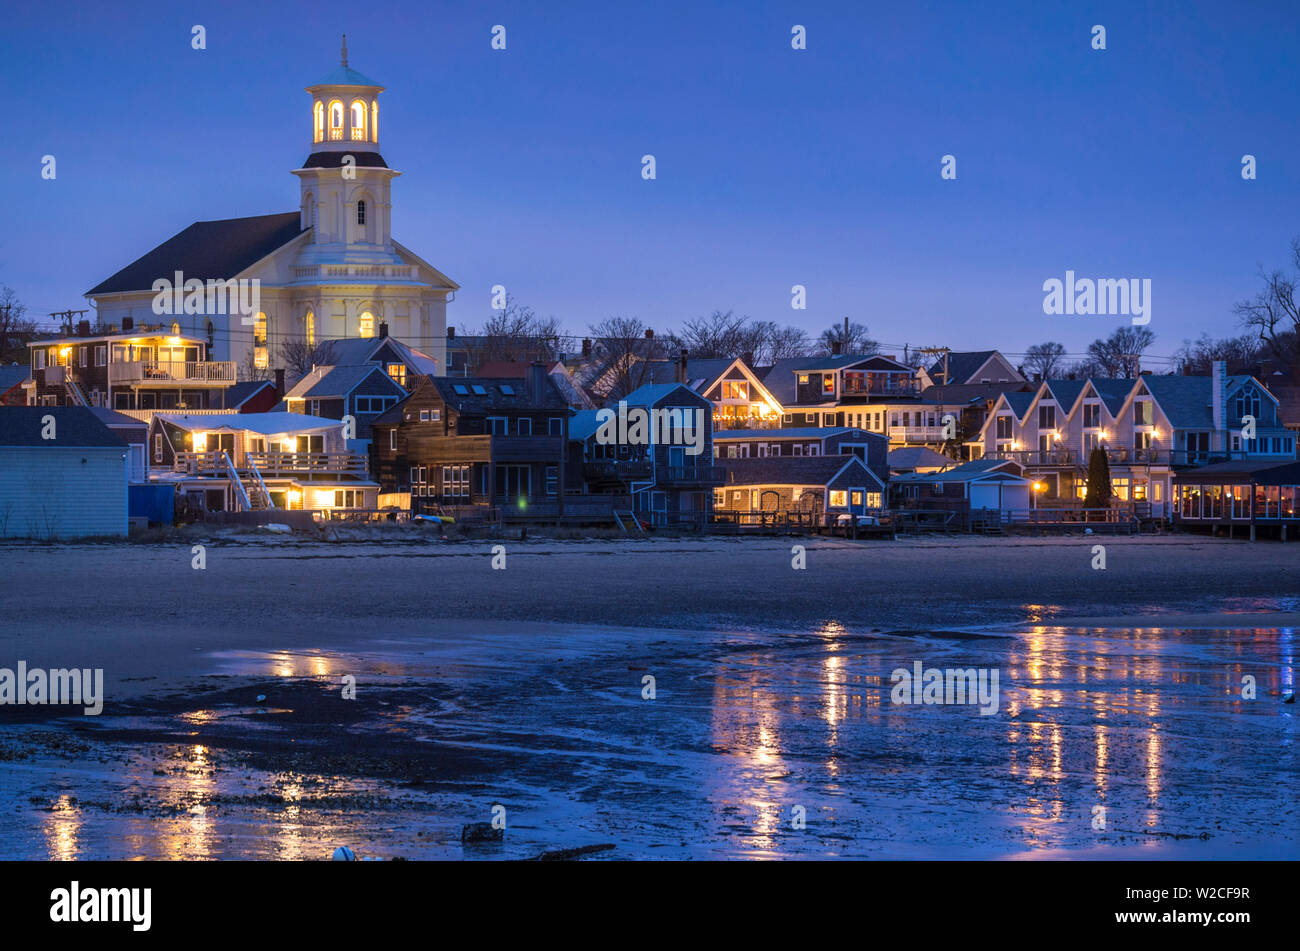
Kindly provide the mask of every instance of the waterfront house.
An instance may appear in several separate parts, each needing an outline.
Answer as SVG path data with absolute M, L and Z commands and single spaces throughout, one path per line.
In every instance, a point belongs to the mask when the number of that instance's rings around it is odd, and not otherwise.
M 291 413 L 343 420 L 350 415 L 353 423 L 348 436 L 349 447 L 353 452 L 368 453 L 373 421 L 406 397 L 407 393 L 390 372 L 375 362 L 349 366 L 318 366 L 297 382 L 284 398 L 285 409 Z
M 1174 476 L 1174 524 L 1189 528 L 1209 528 L 1216 533 L 1222 528 L 1229 534 L 1246 534 L 1253 540 L 1259 531 L 1295 540 L 1300 529 L 1300 462 L 1256 459 L 1227 461 L 1177 471 Z
M 153 414 L 149 432 L 151 481 L 171 483 L 192 508 L 214 513 L 264 510 L 313 511 L 329 514 L 376 509 L 379 485 L 368 478 L 368 457 L 347 449 L 343 423 L 325 418 L 282 412 L 239 414 Z
M 423 377 L 409 397 L 374 420 L 371 452 L 375 474 L 385 493 L 409 494 L 409 506 L 418 513 L 449 507 L 499 508 L 505 517 L 527 517 L 531 511 L 557 512 L 562 503 L 570 408 L 543 364 L 532 364 L 527 378 Z
M 889 454 L 888 441 L 884 435 L 852 427 L 798 427 L 774 429 L 738 429 L 714 431 L 714 454 L 724 465 L 735 459 L 758 458 L 791 458 L 834 455 L 856 455 L 883 483 L 888 481 L 889 469 L 887 458 Z
M 891 507 L 912 510 L 938 510 L 966 513 L 981 509 L 996 510 L 1008 518 L 1031 509 L 1031 480 L 1024 477 L 1020 466 L 1011 461 L 986 458 L 965 463 L 946 470 L 929 473 L 918 472 L 897 476 L 889 482 Z
M 0 406 L 0 537 L 59 538 L 126 535 L 128 527 L 128 447 L 87 407 L 35 407 Z
M 89 322 L 78 323 L 75 333 L 28 342 L 33 383 L 32 400 L 33 405 L 103 407 L 130 411 L 208 409 L 223 406 L 223 391 L 237 383 L 235 362 L 208 359 L 209 340 L 180 333 L 179 324 L 135 327 L 128 316 L 119 328 L 114 325 L 105 326 L 102 332 L 92 332 Z
M 579 413 L 576 446 L 583 456 L 583 476 L 588 494 L 607 494 L 629 499 L 632 511 L 656 526 L 683 524 L 701 526 L 707 522 L 713 503 L 713 489 L 723 484 L 726 470 L 715 464 L 713 449 L 712 403 L 682 383 L 645 384 L 604 410 Z M 643 426 L 639 431 L 626 423 L 639 417 L 663 419 L 663 425 Z
M 815 515 L 864 514 L 882 510 L 886 483 L 867 467 L 856 454 L 750 457 L 729 459 L 726 466 L 726 484 L 714 491 L 714 516 L 760 513 L 778 514 L 799 513 Z
M 0 366 L 0 406 L 23 406 L 28 405 L 28 398 L 27 391 L 33 384 L 29 365 L 15 364 L 7 366 Z

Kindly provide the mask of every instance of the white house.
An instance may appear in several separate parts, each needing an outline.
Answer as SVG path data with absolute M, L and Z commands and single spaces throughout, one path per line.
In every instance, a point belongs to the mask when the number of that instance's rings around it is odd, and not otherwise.
M 151 325 L 209 340 L 209 360 L 232 361 L 241 369 L 275 367 L 285 341 L 377 337 L 384 324 L 392 337 L 426 354 L 445 373 L 446 305 L 459 285 L 391 237 L 392 181 L 401 173 L 389 167 L 379 149 L 379 96 L 382 86 L 348 66 L 345 39 L 340 66 L 310 86 L 310 152 L 300 167 L 291 171 L 299 180 L 299 208 L 279 214 L 196 222 L 86 292 L 104 326 L 140 328 Z M 177 299 L 169 290 L 179 274 L 184 281 L 217 282 L 220 294 L 183 295 L 181 312 L 173 313 Z M 243 306 L 252 291 L 223 283 L 257 281 L 258 301 L 246 314 L 230 314 L 224 287 L 243 294 L 238 305 Z
M 128 530 L 128 448 L 90 409 L 77 407 L 0 407 L 0 537 L 59 538 L 126 535 Z

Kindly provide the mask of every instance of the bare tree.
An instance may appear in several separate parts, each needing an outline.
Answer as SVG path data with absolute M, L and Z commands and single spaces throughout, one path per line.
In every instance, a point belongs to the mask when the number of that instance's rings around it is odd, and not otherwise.
M 316 366 L 326 366 L 333 365 L 335 358 L 335 349 L 332 340 L 322 340 L 311 344 L 303 337 L 289 338 L 282 342 L 279 353 L 280 361 L 286 369 L 290 377 L 295 381 L 308 374 Z
M 470 362 L 477 367 L 488 362 L 544 361 L 549 362 L 558 359 L 563 333 L 556 317 L 540 318 L 531 307 L 519 303 L 508 295 L 505 308 L 492 313 L 477 334 L 483 340 L 470 351 Z
M 593 340 L 593 369 L 584 382 L 599 400 L 610 401 L 619 399 L 645 383 L 650 382 L 655 364 L 669 359 L 673 343 L 669 340 L 661 340 L 636 317 L 612 316 L 589 327 Z
M 26 318 L 26 307 L 19 301 L 15 292 L 10 286 L 0 287 L 0 364 L 29 362 L 26 345 L 37 334 L 37 326 L 35 322 Z
M 842 322 L 832 325 L 819 336 L 817 344 L 818 355 L 828 355 L 834 352 L 834 346 L 837 342 L 840 346 L 840 353 L 866 355 L 877 353 L 880 348 L 878 341 L 870 338 L 867 326 L 854 322 L 849 322 L 847 338 Z
M 1024 369 L 1035 375 L 1037 379 L 1047 379 L 1063 367 L 1063 358 L 1066 350 L 1062 344 L 1055 342 L 1047 342 L 1033 345 L 1028 348 L 1024 362 Z
M 1264 348 L 1261 341 L 1252 334 L 1216 339 L 1204 333 L 1195 342 L 1185 339 L 1174 355 L 1176 363 L 1185 373 L 1208 374 L 1214 361 L 1226 360 L 1228 372 L 1234 374 L 1253 371 L 1264 355 Z
M 767 351 L 764 355 L 763 363 L 774 363 L 779 360 L 812 355 L 812 345 L 805 331 L 795 326 L 777 327 L 774 325 L 769 337 Z
M 1140 361 L 1142 353 L 1151 345 L 1155 338 L 1153 333 L 1144 326 L 1120 326 L 1108 338 L 1095 340 L 1088 348 L 1088 354 L 1095 362 L 1105 376 L 1111 377 L 1134 378 L 1140 373 Z
M 1278 270 L 1266 274 L 1261 267 L 1260 274 L 1265 286 L 1252 298 L 1238 302 L 1233 308 L 1241 325 L 1249 329 L 1266 347 L 1272 355 L 1285 367 L 1300 370 L 1300 303 L 1296 298 L 1297 274 L 1300 270 L 1300 236 L 1291 241 L 1291 274 Z
M 274 377 L 269 366 L 257 366 L 255 351 L 250 350 L 245 359 L 238 369 L 238 376 L 241 381 L 257 381 L 270 380 Z

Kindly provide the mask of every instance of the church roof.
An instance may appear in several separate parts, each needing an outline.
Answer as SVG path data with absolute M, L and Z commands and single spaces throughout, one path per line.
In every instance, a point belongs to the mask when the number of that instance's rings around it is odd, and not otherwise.
M 300 211 L 280 214 L 196 222 L 147 253 L 87 292 L 86 296 L 124 292 L 150 290 L 155 280 L 162 278 L 172 281 L 174 272 L 181 271 L 185 279 L 228 280 L 303 233 Z
M 381 85 L 355 70 L 345 65 L 340 65 L 323 78 L 307 88 L 312 89 L 323 86 L 360 86 L 378 88 L 383 88 Z
M 341 152 L 322 151 L 311 153 L 305 161 L 302 168 L 339 168 L 344 166 L 342 160 L 345 154 L 353 157 L 355 167 L 367 168 L 372 167 L 389 168 L 380 153 L 372 151 L 353 151 L 345 153 Z

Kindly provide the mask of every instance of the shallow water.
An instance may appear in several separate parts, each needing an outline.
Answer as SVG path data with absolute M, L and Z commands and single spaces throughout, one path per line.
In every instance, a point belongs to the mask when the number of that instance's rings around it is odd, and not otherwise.
M 1034 626 L 1014 631 L 872 634 L 828 625 L 804 634 L 682 632 L 534 625 L 521 635 L 488 627 L 374 641 L 355 652 L 250 652 L 195 655 L 204 677 L 177 694 L 106 708 L 104 715 L 0 727 L 0 849 L 6 858 L 326 858 L 337 844 L 379 858 L 524 858 L 551 850 L 609 843 L 613 858 L 1288 857 L 1297 853 L 1295 706 L 1281 701 L 1294 687 L 1296 629 L 1086 629 Z M 902 705 L 891 702 L 891 671 L 924 667 L 997 670 L 998 712 L 985 717 L 971 704 Z M 461 826 L 491 820 L 497 803 L 506 808 L 503 843 L 461 847 Z M 339 696 L 344 674 L 356 677 L 357 700 Z M 1255 677 L 1257 699 L 1242 699 L 1242 677 Z M 647 676 L 654 677 L 655 698 L 642 698 Z

